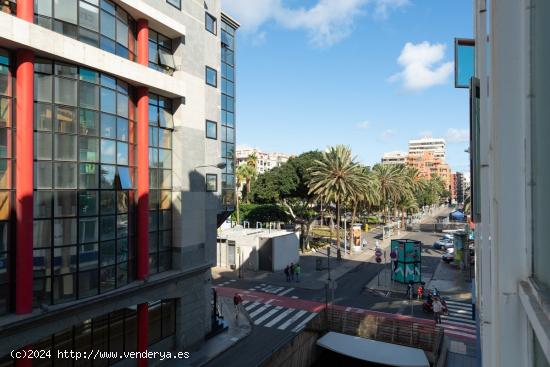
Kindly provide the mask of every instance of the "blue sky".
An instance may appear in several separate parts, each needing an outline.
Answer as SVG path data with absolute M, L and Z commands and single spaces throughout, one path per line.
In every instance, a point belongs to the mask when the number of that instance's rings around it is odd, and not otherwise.
M 222 8 L 241 23 L 237 41 L 237 144 L 253 146 L 266 151 L 281 151 L 295 154 L 340 143 L 350 146 L 360 161 L 366 164 L 378 163 L 383 152 L 398 150 L 406 151 L 408 140 L 427 135 L 447 138 L 447 160 L 453 171 L 468 171 L 468 156 L 464 151 L 468 146 L 468 90 L 454 88 L 453 41 L 455 37 L 471 38 L 472 32 L 471 1 L 413 0 L 222 0 Z

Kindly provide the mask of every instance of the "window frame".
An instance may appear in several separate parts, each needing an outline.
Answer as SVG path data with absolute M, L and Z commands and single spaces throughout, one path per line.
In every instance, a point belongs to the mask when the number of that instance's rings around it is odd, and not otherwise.
M 218 190 L 218 175 L 216 174 L 207 173 L 205 176 L 205 191 L 208 192 L 217 192 Z M 215 182 L 215 189 L 213 190 L 209 189 L 209 179 L 211 179 L 214 178 Z
M 179 10 L 181 10 L 181 0 L 166 0 L 166 4 L 167 3 L 172 6 Z M 172 2 L 177 1 L 179 5 L 180 6 L 178 6 Z
M 218 78 L 218 71 L 215 69 L 211 67 L 207 66 L 205 66 L 205 80 L 206 84 L 215 88 L 219 87 L 218 86 L 217 80 Z M 215 74 L 215 83 L 213 84 L 209 83 L 208 78 L 208 73 L 209 71 L 213 71 Z
M 218 140 L 218 123 L 215 121 L 210 120 L 206 120 L 205 125 L 205 136 L 207 139 Z M 213 137 L 208 134 L 209 129 L 208 128 L 209 124 L 213 124 L 215 128 L 215 136 Z
M 216 36 L 217 36 L 217 31 L 218 25 L 217 27 L 218 22 L 217 18 L 208 12 L 205 12 L 205 29 L 209 32 Z M 209 19 L 213 21 L 213 28 L 212 30 L 208 28 L 208 21 Z

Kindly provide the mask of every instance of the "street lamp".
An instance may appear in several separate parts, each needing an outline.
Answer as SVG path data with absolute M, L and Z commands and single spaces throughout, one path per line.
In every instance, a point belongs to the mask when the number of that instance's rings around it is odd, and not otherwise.
M 212 168 L 216 168 L 222 170 L 226 168 L 227 166 L 228 165 L 224 162 L 221 162 L 215 165 L 200 165 L 195 167 L 194 170 L 196 170 L 199 168 L 208 168 L 206 167 Z

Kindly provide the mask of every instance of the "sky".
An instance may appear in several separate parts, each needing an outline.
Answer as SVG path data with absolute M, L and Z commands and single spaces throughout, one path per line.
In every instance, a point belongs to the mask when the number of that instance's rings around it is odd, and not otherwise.
M 265 150 L 297 154 L 310 150 L 323 150 L 329 145 L 342 144 L 349 145 L 361 163 L 371 165 L 379 162 L 383 153 L 396 150 L 407 151 L 409 140 L 425 136 L 442 137 L 447 140 L 447 160 L 453 171 L 467 171 L 469 166 L 467 153 L 469 132 L 468 89 L 454 89 L 454 37 L 471 38 L 473 32 L 471 2 L 449 0 L 222 0 L 222 9 L 242 24 L 237 37 L 237 143 Z

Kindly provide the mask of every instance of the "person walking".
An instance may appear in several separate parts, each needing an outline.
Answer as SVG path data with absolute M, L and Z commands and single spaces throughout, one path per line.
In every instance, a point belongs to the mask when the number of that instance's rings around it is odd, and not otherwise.
M 292 282 L 294 279 L 295 271 L 295 267 L 294 263 L 291 263 L 290 266 L 290 276 Z
M 443 307 L 441 302 L 439 298 L 435 296 L 432 305 L 432 307 L 434 315 L 434 319 L 436 323 L 437 324 L 441 324 L 441 314 Z
M 289 282 L 290 282 L 290 269 L 289 265 L 287 265 L 284 270 L 285 275 L 286 277 L 286 281 Z
M 299 279 L 301 272 L 301 268 L 300 264 L 296 264 L 295 267 L 296 282 L 297 282 L 301 281 Z
M 410 280 L 407 286 L 406 297 L 407 298 L 411 300 L 412 300 L 413 296 L 413 284 Z
M 235 315 L 236 319 L 238 319 L 239 311 L 239 306 L 242 302 L 242 299 L 239 293 L 235 293 L 235 294 L 233 298 L 234 305 L 235 309 Z
M 422 300 L 423 298 L 423 290 L 424 292 L 423 286 L 421 283 L 418 287 L 417 292 L 417 298 L 418 300 Z

